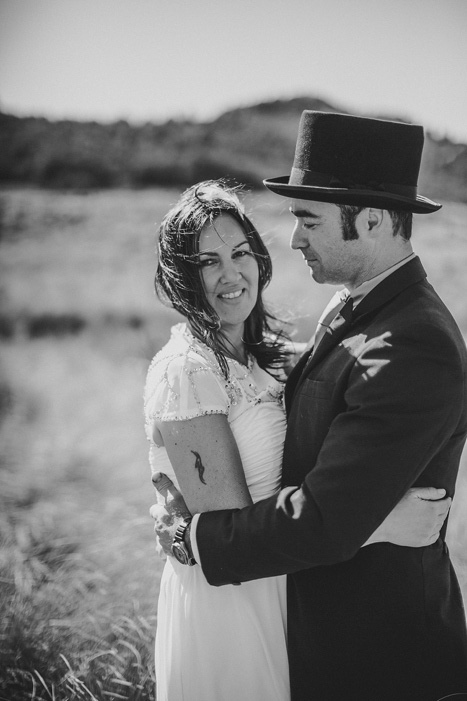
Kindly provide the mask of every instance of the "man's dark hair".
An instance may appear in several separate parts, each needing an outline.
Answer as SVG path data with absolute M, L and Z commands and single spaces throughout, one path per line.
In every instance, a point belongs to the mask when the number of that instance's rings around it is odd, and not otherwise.
M 343 236 L 344 240 L 358 239 L 358 235 L 355 224 L 356 217 L 365 208 L 357 206 L 337 204 L 340 210 L 343 229 Z M 391 218 L 393 225 L 393 235 L 400 235 L 403 239 L 407 240 L 411 239 L 413 214 L 410 212 L 399 210 L 387 210 Z

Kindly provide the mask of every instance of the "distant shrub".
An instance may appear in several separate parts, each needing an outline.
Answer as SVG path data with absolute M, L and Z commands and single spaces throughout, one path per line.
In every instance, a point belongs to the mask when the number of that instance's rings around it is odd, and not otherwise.
M 262 179 L 255 173 L 238 168 L 227 162 L 207 157 L 200 156 L 193 161 L 191 168 L 191 182 L 196 182 L 205 180 L 223 178 L 230 179 L 254 188 L 258 188 L 262 186 Z
M 48 161 L 39 177 L 40 184 L 46 187 L 54 188 L 77 189 L 88 189 L 107 188 L 113 186 L 115 183 L 114 175 L 109 168 L 96 160 L 87 159 L 79 160 L 72 160 L 61 157 L 55 157 Z
M 118 327 L 122 328 L 126 327 L 137 330 L 143 328 L 145 324 L 145 321 L 143 317 L 137 314 L 125 314 L 105 313 L 102 318 L 102 323 L 109 326 Z
M 28 319 L 27 326 L 30 338 L 36 338 L 46 336 L 51 334 L 56 335 L 74 334 L 80 332 L 86 324 L 85 320 L 79 316 L 71 314 L 62 314 L 58 315 L 50 314 L 42 314 Z
M 0 338 L 5 339 L 9 339 L 13 337 L 15 332 L 15 324 L 13 319 L 1 313 L 0 318 Z
M 13 405 L 13 393 L 9 385 L 2 379 L 0 381 L 0 424 L 7 415 L 12 409 Z
M 186 168 L 180 165 L 171 163 L 167 164 L 162 164 L 154 163 L 133 170 L 131 174 L 131 180 L 134 185 L 145 187 L 170 187 L 188 184 L 189 180 L 187 173 Z
M 157 186 L 161 187 L 186 186 L 204 180 L 223 178 L 244 184 L 254 188 L 262 187 L 262 180 L 256 173 L 236 167 L 227 161 L 202 155 L 198 155 L 193 157 L 185 159 L 183 163 L 178 162 L 170 163 L 156 163 L 134 170 L 132 174 L 132 180 L 135 185 L 142 186 Z

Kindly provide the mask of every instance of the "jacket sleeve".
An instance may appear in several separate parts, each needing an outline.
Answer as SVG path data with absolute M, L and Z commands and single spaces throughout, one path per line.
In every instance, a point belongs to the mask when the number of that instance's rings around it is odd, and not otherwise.
M 197 540 L 203 571 L 210 584 L 219 585 L 296 572 L 302 569 L 341 562 L 352 558 L 390 512 L 408 489 L 415 484 L 424 485 L 423 473 L 458 431 L 465 400 L 464 359 L 457 345 L 445 330 L 421 323 L 400 334 L 383 333 L 364 345 L 355 358 L 344 395 L 345 409 L 336 415 L 330 426 L 316 462 L 301 485 L 284 489 L 276 496 L 240 510 L 201 513 L 197 528 Z M 457 464 L 465 437 L 462 433 L 456 450 L 447 453 Z M 448 484 L 432 483 L 435 475 L 442 479 L 443 471 L 427 472 L 432 486 L 448 488 Z

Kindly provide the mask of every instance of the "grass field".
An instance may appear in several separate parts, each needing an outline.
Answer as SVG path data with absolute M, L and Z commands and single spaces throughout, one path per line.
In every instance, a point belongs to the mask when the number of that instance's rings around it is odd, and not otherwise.
M 148 362 L 167 337 L 170 325 L 179 318 L 156 301 L 152 291 L 155 225 L 179 194 L 171 190 L 113 191 L 85 194 L 61 193 L 33 190 L 0 190 L 1 239 L 0 244 L 1 425 L 0 508 L 1 547 L 0 552 L 0 699 L 17 700 L 154 699 L 153 643 L 160 562 L 155 554 L 149 508 L 153 500 L 142 419 L 142 390 Z M 307 340 L 333 288 L 313 284 L 299 255 L 288 250 L 291 221 L 286 201 L 266 193 L 247 197 L 247 205 L 271 249 L 275 273 L 268 297 L 284 316 L 296 310 L 297 340 Z M 467 206 L 447 203 L 438 215 L 416 218 L 414 241 L 431 279 L 467 336 Z M 450 522 L 449 543 L 467 597 L 467 535 L 463 513 L 467 499 L 467 467 L 463 464 Z

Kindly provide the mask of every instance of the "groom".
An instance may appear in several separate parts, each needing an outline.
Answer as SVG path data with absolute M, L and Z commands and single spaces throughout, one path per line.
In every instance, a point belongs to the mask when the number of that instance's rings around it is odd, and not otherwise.
M 467 638 L 461 594 L 444 539 L 445 525 L 437 542 L 425 548 L 403 548 L 385 542 L 361 547 L 410 487 L 436 485 L 452 496 L 467 431 L 467 353 L 455 321 L 427 280 L 424 270 L 410 243 L 412 213 L 432 213 L 441 206 L 416 193 L 423 143 L 421 126 L 305 110 L 302 116 L 291 175 L 264 181 L 270 190 L 290 200 L 290 210 L 296 221 L 291 246 L 301 251 L 315 281 L 347 287 L 323 314 L 313 349 L 302 357 L 285 386 L 288 423 L 283 462 L 283 488 L 279 495 L 240 510 L 205 513 L 182 521 L 177 500 L 167 507 L 170 513 L 156 515 L 156 530 L 164 538 L 175 536 L 173 553 L 182 561 L 192 552 L 209 582 L 217 586 L 288 573 L 288 647 L 293 701 L 432 701 L 467 690 Z

